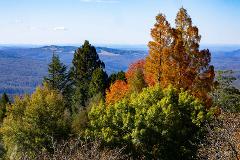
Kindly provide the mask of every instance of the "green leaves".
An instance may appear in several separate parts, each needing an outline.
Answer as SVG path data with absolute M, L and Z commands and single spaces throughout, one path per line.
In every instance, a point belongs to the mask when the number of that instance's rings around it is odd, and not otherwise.
M 88 41 L 85 41 L 85 42 L 82 47 L 77 49 L 74 54 L 74 57 L 72 63 L 73 65 L 70 71 L 70 76 L 72 83 L 72 89 L 73 87 L 72 94 L 72 102 L 73 113 L 77 113 L 81 107 L 86 107 L 86 104 L 91 97 L 100 92 L 103 93 L 103 89 L 105 92 L 105 88 L 107 85 L 107 75 L 104 70 L 105 66 L 103 62 L 100 60 L 95 48 L 95 47 L 90 45 Z
M 44 82 L 48 84 L 51 89 L 54 89 L 59 91 L 63 93 L 66 89 L 67 85 L 66 85 L 68 80 L 67 69 L 67 67 L 62 63 L 57 55 L 53 54 L 51 63 L 49 64 L 48 69 L 48 76 L 44 78 Z
M 217 79 L 218 83 L 215 88 L 215 89 L 212 93 L 212 97 L 215 105 L 221 108 L 223 111 L 228 112 L 239 112 L 240 110 L 240 90 L 234 86 L 234 83 L 233 83 L 236 79 L 234 76 L 234 72 L 230 70 L 231 71 L 219 71 L 217 74 Z
M 45 86 L 42 88 L 37 88 L 35 93 L 30 97 L 27 96 L 22 99 L 16 98 L 10 109 L 7 113 L 7 116 L 4 120 L 3 126 L 1 130 L 3 137 L 4 143 L 8 151 L 7 156 L 14 154 L 15 158 L 21 157 L 21 154 L 26 154 L 34 156 L 38 152 L 44 149 L 50 151 L 52 146 L 51 147 L 52 140 L 58 141 L 67 137 L 70 131 L 69 130 L 68 117 L 64 117 L 65 107 L 64 102 L 61 94 L 59 94 L 56 90 L 52 90 Z
M 3 92 L 2 97 L 0 101 L 0 122 L 2 123 L 4 118 L 6 117 L 7 106 L 10 104 L 10 101 L 6 93 L 4 93 Z
M 89 86 L 89 96 L 92 97 L 95 95 L 97 95 L 99 93 L 103 95 L 105 94 L 105 90 L 107 86 L 108 75 L 106 73 L 102 68 L 98 68 L 96 69 L 95 69 L 92 75 L 92 76 Z
M 172 157 L 172 159 L 191 159 L 195 154 L 195 150 L 192 148 L 196 148 L 195 143 L 197 137 L 201 131 L 201 126 L 206 119 L 207 113 L 204 106 L 200 102 L 196 100 L 186 92 L 179 92 L 171 86 L 163 90 L 158 86 L 146 88 L 139 94 L 133 93 L 130 97 L 130 99 L 124 99 L 114 104 L 107 106 L 103 104 L 93 107 L 89 113 L 90 124 L 88 134 L 91 134 L 96 137 L 104 139 L 107 143 L 114 144 L 129 145 L 131 144 L 137 148 L 141 147 L 141 152 L 143 152 L 151 158 L 158 156 L 158 158 L 165 159 Z M 186 149 L 192 152 L 190 154 L 185 154 Z M 184 153 L 181 148 L 185 148 Z

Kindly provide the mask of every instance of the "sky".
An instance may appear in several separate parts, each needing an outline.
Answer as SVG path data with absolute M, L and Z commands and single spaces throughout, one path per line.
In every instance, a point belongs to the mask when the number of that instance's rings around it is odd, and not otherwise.
M 192 19 L 194 25 L 198 27 L 202 36 L 201 44 L 240 44 L 240 0 L 0 0 L 0 44 L 81 44 L 84 40 L 88 40 L 94 44 L 127 44 L 131 45 L 142 44 L 147 44 L 150 39 L 150 31 L 155 22 L 155 16 L 159 13 L 164 13 L 171 24 L 174 28 L 174 19 L 180 7 L 185 7 Z

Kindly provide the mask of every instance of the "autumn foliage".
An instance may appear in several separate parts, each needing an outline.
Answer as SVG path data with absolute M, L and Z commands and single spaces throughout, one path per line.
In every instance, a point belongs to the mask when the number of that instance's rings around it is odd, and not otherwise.
M 201 37 L 198 32 L 198 28 L 193 25 L 190 17 L 185 9 L 181 8 L 178 13 L 176 17 L 175 24 L 177 25 L 173 29 L 168 22 L 163 14 L 159 14 L 156 18 L 156 23 L 151 31 L 151 35 L 153 40 L 149 42 L 149 54 L 146 58 L 145 72 L 146 76 L 154 78 L 153 79 L 154 84 L 158 83 L 164 88 L 171 84 L 175 87 L 179 89 L 189 90 L 195 96 L 206 103 L 207 107 L 211 105 L 211 100 L 208 95 L 212 88 L 214 80 L 214 67 L 209 65 L 211 59 L 211 55 L 209 50 L 200 50 L 199 45 Z
M 154 26 L 151 30 L 152 41 L 149 42 L 149 54 L 144 61 L 144 59 L 131 64 L 126 74 L 127 81 L 130 92 L 140 92 L 145 86 L 153 86 L 158 83 L 162 88 L 166 88 L 167 86 L 171 85 L 180 90 L 181 89 L 190 91 L 193 95 L 205 103 L 207 107 L 211 107 L 211 98 L 207 95 L 212 89 L 215 74 L 214 73 L 214 67 L 210 65 L 211 55 L 209 50 L 200 50 L 199 45 L 201 38 L 198 32 L 198 28 L 193 25 L 190 17 L 185 9 L 181 8 L 177 14 L 175 22 L 176 26 L 172 28 L 163 13 L 156 16 L 156 22 Z M 116 99 L 112 96 L 116 95 L 118 100 L 124 94 L 119 94 L 117 89 L 110 89 L 106 95 L 110 95 L 111 99 Z M 119 82 L 112 86 L 113 87 L 125 86 L 127 84 L 120 84 Z M 107 101 L 109 104 L 109 96 L 107 96 Z
M 144 72 L 145 61 L 146 60 L 142 59 L 140 60 L 139 60 L 131 64 L 130 65 L 126 73 L 126 77 L 127 79 L 131 79 L 134 74 L 137 70 L 142 70 L 140 71 Z
M 164 61 L 164 57 L 167 55 L 162 55 L 168 50 L 166 49 L 170 49 L 171 45 L 171 40 L 172 38 L 171 33 L 171 29 L 170 25 L 163 14 L 160 14 L 156 16 L 156 21 L 157 21 L 152 30 L 151 28 L 151 35 L 153 39 L 153 41 L 150 41 L 148 45 L 149 47 L 149 54 L 146 58 L 146 72 L 149 77 L 153 77 L 154 81 L 153 79 L 154 84 L 160 82 L 162 77 L 162 67 L 164 62 L 167 63 Z
M 117 80 L 114 84 L 112 84 L 108 90 L 106 92 L 106 103 L 109 104 L 113 104 L 118 101 L 122 99 L 127 93 L 128 92 L 128 88 L 129 88 L 127 83 L 126 82 L 121 80 Z
M 147 81 L 145 74 L 144 68 L 145 64 L 145 60 L 143 59 L 141 60 L 139 60 L 134 63 L 132 63 L 129 67 L 128 71 L 126 72 L 126 76 L 129 87 L 130 92 L 136 92 L 138 93 L 142 91 L 142 89 L 146 87 L 147 86 L 146 79 Z

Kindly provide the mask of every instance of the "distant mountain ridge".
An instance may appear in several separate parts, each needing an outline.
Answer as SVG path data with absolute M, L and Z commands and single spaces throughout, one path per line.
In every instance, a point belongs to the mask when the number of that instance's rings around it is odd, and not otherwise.
M 18 94 L 30 93 L 34 91 L 35 87 L 41 83 L 44 76 L 47 75 L 47 68 L 52 56 L 52 53 L 55 52 L 60 58 L 63 63 L 70 67 L 72 62 L 73 57 L 75 50 L 79 47 L 73 46 L 66 46 L 48 45 L 50 46 L 30 47 L 31 48 L 23 47 L 8 47 L 1 46 L 0 51 L 0 94 L 6 92 L 13 95 Z M 133 62 L 137 60 L 145 58 L 148 53 L 147 49 L 129 49 L 131 48 L 124 49 L 118 48 L 100 47 L 96 47 L 96 51 L 98 52 L 100 59 L 104 62 L 106 66 L 106 70 L 109 74 L 115 72 L 122 70 L 126 71 L 129 65 Z M 240 71 L 240 49 L 236 50 L 230 51 L 224 51 L 212 52 L 212 63 L 215 67 L 216 70 L 220 70 L 231 69 L 236 71 Z M 240 72 L 236 72 L 236 76 L 240 78 Z
M 60 60 L 70 68 L 73 57 L 74 51 L 79 47 L 71 46 L 61 46 L 49 45 L 51 46 L 34 47 L 30 48 L 22 47 L 1 47 L 0 50 L 0 94 L 6 92 L 13 95 L 18 94 L 30 93 L 34 91 L 35 87 L 41 83 L 44 76 L 47 75 L 47 68 L 52 56 L 53 52 L 60 56 Z M 121 70 L 126 70 L 129 64 L 137 60 L 145 57 L 147 53 L 146 51 L 126 50 L 116 49 L 104 47 L 96 47 L 96 49 L 99 54 L 100 59 L 104 61 L 106 66 L 106 70 L 109 74 Z

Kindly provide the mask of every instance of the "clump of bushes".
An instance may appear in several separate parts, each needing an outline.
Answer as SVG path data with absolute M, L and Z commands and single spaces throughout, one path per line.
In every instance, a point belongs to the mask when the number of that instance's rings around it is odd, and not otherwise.
M 132 94 L 129 99 L 126 98 L 112 105 L 106 105 L 102 103 L 92 108 L 89 113 L 89 127 L 86 131 L 86 136 L 103 139 L 106 144 L 110 146 L 123 146 L 127 145 L 131 151 L 137 155 L 141 154 L 151 159 L 157 158 L 164 159 L 191 159 L 196 156 L 197 146 L 202 130 L 204 124 L 210 114 L 202 104 L 187 92 L 179 92 L 171 86 L 163 90 L 157 84 L 156 86 L 143 89 L 143 91 L 139 94 Z

